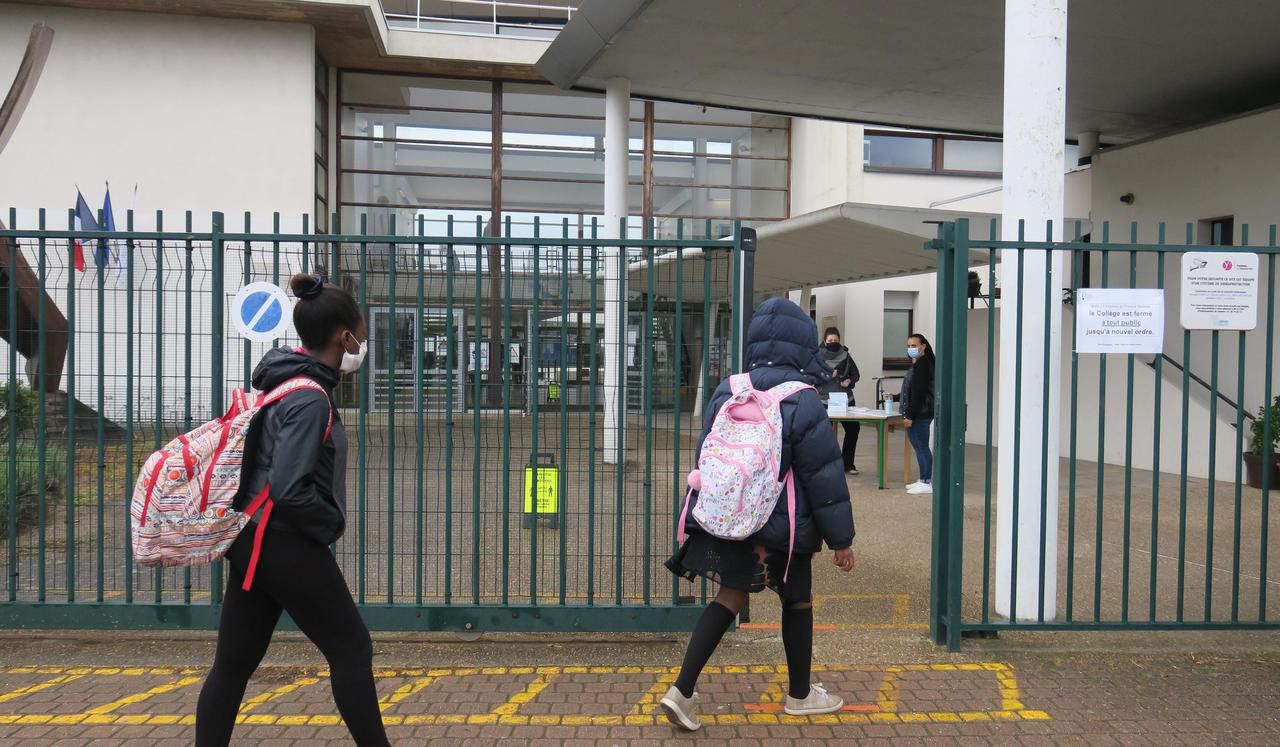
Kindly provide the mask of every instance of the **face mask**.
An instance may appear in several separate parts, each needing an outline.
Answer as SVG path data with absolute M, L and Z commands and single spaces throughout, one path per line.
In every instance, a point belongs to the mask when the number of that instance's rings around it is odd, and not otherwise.
M 834 342 L 832 343 L 826 343 L 825 347 L 828 351 L 833 352 L 840 352 L 843 346 L 838 342 Z
M 907 348 L 907 354 L 910 359 L 917 359 L 920 353 L 919 348 Z
M 341 373 L 346 374 L 354 373 L 361 368 L 367 354 L 367 340 L 358 343 L 358 351 L 354 354 L 344 350 L 342 361 L 339 369 Z M 353 334 L 351 339 L 355 340 Z

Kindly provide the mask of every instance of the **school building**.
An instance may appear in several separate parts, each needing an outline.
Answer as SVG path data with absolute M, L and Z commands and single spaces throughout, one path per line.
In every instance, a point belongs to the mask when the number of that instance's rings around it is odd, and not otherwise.
M 75 396 L 112 422 L 180 423 L 231 379 L 267 346 L 189 334 L 212 326 L 219 307 L 190 301 L 192 292 L 232 297 L 240 284 L 317 266 L 364 295 L 371 330 L 369 370 L 342 394 L 372 441 L 367 474 L 402 502 L 368 509 L 378 531 L 343 551 L 389 603 L 415 591 L 395 570 L 423 566 L 422 533 L 413 534 L 413 508 L 441 514 L 456 546 L 425 551 L 432 570 L 418 572 L 417 603 L 548 604 L 502 571 L 544 582 L 565 606 L 600 594 L 617 605 L 680 611 L 689 593 L 660 576 L 677 470 L 688 469 L 704 396 L 736 366 L 749 303 L 786 293 L 824 326 L 838 326 L 862 373 L 856 402 L 870 406 L 900 385 L 907 332 L 925 332 L 954 363 L 947 397 L 968 406 L 938 417 L 938 448 L 971 467 L 934 506 L 978 495 L 986 529 L 997 611 L 1061 618 L 1075 548 L 1064 534 L 1074 527 L 1077 465 L 1232 486 L 1260 408 L 1274 396 L 1275 238 L 1280 160 L 1275 7 L 1246 0 L 1102 3 L 1043 0 L 850 4 L 836 0 L 802 4 L 664 0 L 249 0 L 0 2 L 0 82 L 16 77 L 34 24 L 54 30 L 46 61 L 0 159 L 1 220 L 34 231 L 43 207 L 49 228 L 64 229 L 78 188 L 96 212 L 109 181 L 119 230 L 132 204 L 136 232 L 192 232 L 195 254 L 176 237 L 137 237 L 137 276 L 127 274 L 118 240 L 97 278 L 51 260 L 48 284 L 61 315 L 75 296 Z M 1249 330 L 1186 333 L 1178 321 L 1184 256 L 1155 244 L 1257 246 L 1256 320 Z M 562 523 L 580 515 L 586 534 L 610 524 L 594 557 L 521 535 L 490 567 L 469 546 L 515 527 L 490 490 L 517 508 L 526 463 L 559 452 Z M 1164 288 L 1163 352 L 1101 356 L 1076 352 L 1073 330 L 1082 290 Z M 1251 567 L 1266 588 L 1267 491 L 1248 490 L 1230 517 L 1265 548 Z M 939 282 L 939 266 L 940 226 L 967 219 L 968 238 Z M 233 234 L 225 267 L 209 259 L 216 231 Z M 407 465 L 417 449 L 449 441 L 415 476 Z M 975 292 L 947 296 L 948 283 L 976 271 Z M 97 556 L 83 568 L 102 570 L 110 572 L 128 559 Z M 583 486 L 609 476 L 598 507 Z M 747 263 L 740 228 L 754 229 L 757 243 Z M 1061 242 L 1054 252 L 1001 242 Z M 17 241 L 33 268 L 37 242 Z M 433 484 L 454 471 L 457 485 Z

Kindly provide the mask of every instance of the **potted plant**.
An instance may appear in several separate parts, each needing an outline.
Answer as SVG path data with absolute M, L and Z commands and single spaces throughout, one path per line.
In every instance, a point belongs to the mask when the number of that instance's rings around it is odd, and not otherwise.
M 1257 418 L 1251 422 L 1251 436 L 1249 450 L 1243 456 L 1247 472 L 1247 479 L 1249 487 L 1262 488 L 1264 469 L 1270 468 L 1269 486 L 1272 490 L 1280 489 L 1280 395 L 1271 404 L 1270 413 L 1271 457 L 1269 465 L 1265 465 L 1264 428 L 1268 415 L 1265 408 L 1259 407 Z

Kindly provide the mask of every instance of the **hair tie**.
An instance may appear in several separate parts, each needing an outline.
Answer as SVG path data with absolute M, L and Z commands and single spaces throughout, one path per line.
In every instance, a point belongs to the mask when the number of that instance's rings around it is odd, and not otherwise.
M 304 289 L 297 295 L 301 299 L 309 299 L 317 297 L 322 293 L 325 284 L 325 280 L 323 276 L 317 274 L 311 276 L 312 280 L 310 285 Z

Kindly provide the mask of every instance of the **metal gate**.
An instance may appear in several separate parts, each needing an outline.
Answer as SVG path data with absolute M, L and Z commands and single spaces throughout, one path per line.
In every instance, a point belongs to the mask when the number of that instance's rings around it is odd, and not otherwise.
M 0 529 L 5 576 L 0 627 L 214 627 L 223 585 L 221 566 L 160 570 L 140 568 L 131 559 L 128 501 L 139 466 L 153 449 L 223 411 L 230 389 L 248 384 L 253 366 L 269 345 L 239 339 L 230 317 L 231 300 L 242 285 L 258 280 L 284 285 L 295 271 L 318 271 L 355 292 L 372 327 L 370 364 L 338 388 L 336 405 L 349 431 L 348 528 L 334 550 L 370 628 L 409 630 L 676 630 L 690 626 L 708 589 L 677 580 L 661 565 L 674 546 L 673 521 L 700 428 L 701 406 L 738 361 L 750 287 L 752 244 L 740 228 L 729 239 L 603 240 L 598 224 L 584 238 L 563 225 L 535 225 L 533 239 L 476 226 L 470 238 L 424 235 L 424 221 L 378 236 L 360 232 L 330 235 L 281 232 L 278 214 L 270 232 L 228 231 L 218 213 L 198 231 L 189 212 L 183 231 L 165 230 L 165 215 L 155 215 L 155 230 L 108 233 L 49 230 L 42 211 L 36 228 L 19 227 L 13 210 L 0 232 L 0 328 L 9 344 L 1 348 Z M 552 353 L 511 352 L 532 338 Z M 671 330 L 673 345 L 653 339 L 660 328 Z M 617 443 L 604 427 L 617 419 Z M 527 387 L 536 375 L 550 383 Z
M 1017 241 L 999 241 L 994 220 L 984 238 L 972 238 L 967 219 L 941 226 L 939 238 L 928 245 L 939 252 L 936 404 L 937 408 L 931 632 L 935 641 L 958 651 L 962 636 L 1013 630 L 1134 630 L 1280 628 L 1280 575 L 1268 550 L 1280 520 L 1271 509 L 1280 429 L 1280 401 L 1275 392 L 1277 228 L 1270 225 L 1260 244 L 1246 225 L 1233 237 L 1229 221 L 1186 225 L 1184 241 L 1171 244 L 1167 226 L 1127 226 L 1128 241 L 1113 242 L 1110 225 L 1072 225 L 1074 240 L 1053 242 L 1053 226 L 1047 226 L 1044 241 L 1029 240 L 1023 225 Z M 1082 302 L 1104 298 L 1092 290 L 1147 288 L 1164 295 L 1163 351 L 1155 354 L 1082 353 L 1076 323 Z M 1250 331 L 1187 330 L 1178 323 L 1186 274 L 1213 263 L 1231 269 L 1230 252 L 1246 252 L 1256 270 L 1256 327 Z M 1026 371 L 1050 368 L 1050 344 L 1041 355 L 1022 355 L 1024 339 L 1051 340 L 1048 312 L 1044 328 L 1016 319 L 1013 391 L 999 391 L 997 354 L 1002 298 L 1024 304 L 1063 304 L 1061 386 L 1053 391 L 1048 377 L 1031 392 L 1021 386 Z M 1047 282 L 1043 298 L 1026 294 L 1026 261 L 1006 275 L 1000 257 L 1045 260 L 1048 252 L 1061 252 L 1069 276 Z M 1002 406 L 1014 409 L 1012 491 L 999 494 L 997 412 Z M 1020 431 L 1020 408 L 1038 406 L 1049 412 L 1052 398 L 1061 404 L 1061 427 L 1051 435 L 1047 422 L 1030 450 Z M 1056 475 L 1059 491 L 1042 477 L 1039 490 L 1019 489 L 1018 470 L 1041 465 L 1040 475 Z M 1139 327 L 1143 312 L 1112 326 Z M 1052 440 L 1060 444 L 1058 464 L 1049 463 Z M 1032 594 L 1018 594 L 1020 576 L 1024 586 L 1034 581 Z

